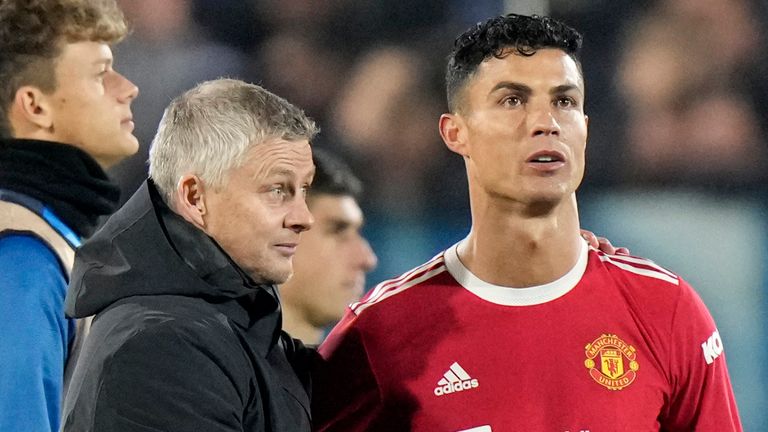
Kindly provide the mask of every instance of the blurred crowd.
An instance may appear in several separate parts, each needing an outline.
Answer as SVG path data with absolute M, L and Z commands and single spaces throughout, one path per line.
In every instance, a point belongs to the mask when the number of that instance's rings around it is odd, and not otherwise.
M 323 129 L 314 144 L 346 158 L 366 187 L 361 204 L 366 214 L 366 233 L 380 260 L 368 283 L 401 273 L 464 236 L 469 223 L 463 162 L 444 147 L 437 132 L 437 119 L 445 108 L 443 72 L 452 37 L 479 20 L 514 9 L 516 3 L 532 4 L 579 29 L 585 36 L 583 55 L 590 129 L 585 182 L 581 192 L 583 226 L 675 270 L 691 281 L 712 308 L 728 346 L 735 389 L 747 431 L 768 423 L 760 407 L 768 402 L 766 391 L 758 384 L 768 378 L 761 366 L 768 354 L 760 343 L 768 333 L 765 291 L 768 286 L 768 186 L 768 61 L 768 7 L 763 0 L 557 0 L 533 2 L 490 0 L 321 0 L 121 0 L 134 32 L 116 48 L 117 67 L 142 90 L 133 108 L 140 153 L 111 170 L 126 200 L 146 176 L 147 152 L 163 109 L 173 97 L 201 81 L 227 75 L 258 83 L 305 109 Z

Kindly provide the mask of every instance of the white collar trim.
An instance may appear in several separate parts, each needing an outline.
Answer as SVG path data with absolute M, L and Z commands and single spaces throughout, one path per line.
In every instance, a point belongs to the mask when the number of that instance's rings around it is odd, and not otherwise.
M 480 279 L 467 269 L 459 259 L 457 249 L 460 242 L 447 249 L 444 254 L 446 268 L 459 284 L 472 293 L 485 300 L 496 304 L 508 306 L 528 306 L 542 304 L 557 299 L 572 290 L 581 279 L 585 272 L 587 264 L 589 248 L 586 241 L 582 241 L 578 260 L 574 267 L 563 276 L 552 282 L 542 285 L 524 288 L 518 288 L 508 287 L 491 284 Z

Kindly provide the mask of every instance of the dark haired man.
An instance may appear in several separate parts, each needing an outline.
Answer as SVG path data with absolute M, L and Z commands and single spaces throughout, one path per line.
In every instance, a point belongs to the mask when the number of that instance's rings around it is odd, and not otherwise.
M 607 254 L 589 247 L 580 237 L 575 192 L 583 176 L 588 119 L 584 112 L 584 84 L 577 57 L 582 37 L 574 30 L 548 17 L 508 15 L 479 24 L 458 38 L 446 72 L 450 113 L 440 116 L 440 134 L 449 149 L 465 158 L 473 222 L 469 236 L 423 265 L 398 278 L 381 283 L 349 311 L 319 349 L 326 362 L 319 365 L 313 402 L 318 430 L 333 431 L 445 430 L 450 431 L 601 431 L 605 430 L 684 431 L 739 431 L 741 427 L 727 371 L 722 342 L 709 312 L 693 289 L 678 276 L 643 258 Z
M 119 188 L 108 180 L 103 169 L 136 152 L 138 144 L 134 136 L 130 105 L 138 93 L 137 87 L 113 69 L 110 45 L 122 39 L 127 32 L 123 16 L 113 0 L 96 2 L 83 0 L 5 0 L 0 3 L 0 327 L 0 431 L 58 431 L 65 363 L 73 355 L 75 323 L 64 316 L 63 303 L 76 246 L 94 230 L 100 217 L 114 211 L 118 205 Z
M 361 296 L 365 287 L 365 274 L 375 267 L 377 258 L 367 241 L 360 233 L 364 218 L 358 202 L 362 189 L 361 183 L 344 163 L 329 153 L 315 148 L 313 154 L 315 173 L 312 187 L 307 198 L 307 204 L 315 220 L 313 228 L 304 234 L 293 261 L 294 272 L 290 279 L 279 287 L 283 317 L 283 329 L 292 336 L 302 340 L 306 344 L 319 344 L 327 327 L 337 322 L 343 315 L 346 307 Z

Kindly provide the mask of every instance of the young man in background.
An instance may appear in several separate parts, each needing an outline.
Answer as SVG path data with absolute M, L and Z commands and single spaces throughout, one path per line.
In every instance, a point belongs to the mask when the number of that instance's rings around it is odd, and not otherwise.
M 312 186 L 307 197 L 307 203 L 315 221 L 313 228 L 303 235 L 301 244 L 294 258 L 294 272 L 291 278 L 279 287 L 283 312 L 283 330 L 307 344 L 320 344 L 327 327 L 341 319 L 347 306 L 360 298 L 365 288 L 365 274 L 376 266 L 377 258 L 367 241 L 360 232 L 364 221 L 363 213 L 358 203 L 362 189 L 361 183 L 341 160 L 322 150 L 315 148 L 312 153 L 316 171 Z
M 103 170 L 137 151 L 138 143 L 133 134 L 131 103 L 139 93 L 136 86 L 114 70 L 111 47 L 126 35 L 126 26 L 121 13 L 114 1 L 58 0 L 5 0 L 0 3 L 0 276 L 0 411 L 0 431 L 58 431 L 66 362 L 75 344 L 75 321 L 65 318 L 63 304 L 75 249 L 96 228 L 99 218 L 114 211 L 119 203 L 119 189 L 107 177 Z

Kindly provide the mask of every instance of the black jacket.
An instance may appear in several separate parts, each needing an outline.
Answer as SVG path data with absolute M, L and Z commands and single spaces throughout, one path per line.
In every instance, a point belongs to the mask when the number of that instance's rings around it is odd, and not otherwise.
M 310 431 L 307 361 L 312 352 L 281 331 L 281 313 L 275 286 L 253 284 L 211 238 L 168 209 L 149 181 L 78 252 L 66 304 L 68 316 L 81 317 L 96 314 L 64 403 L 63 431 Z

